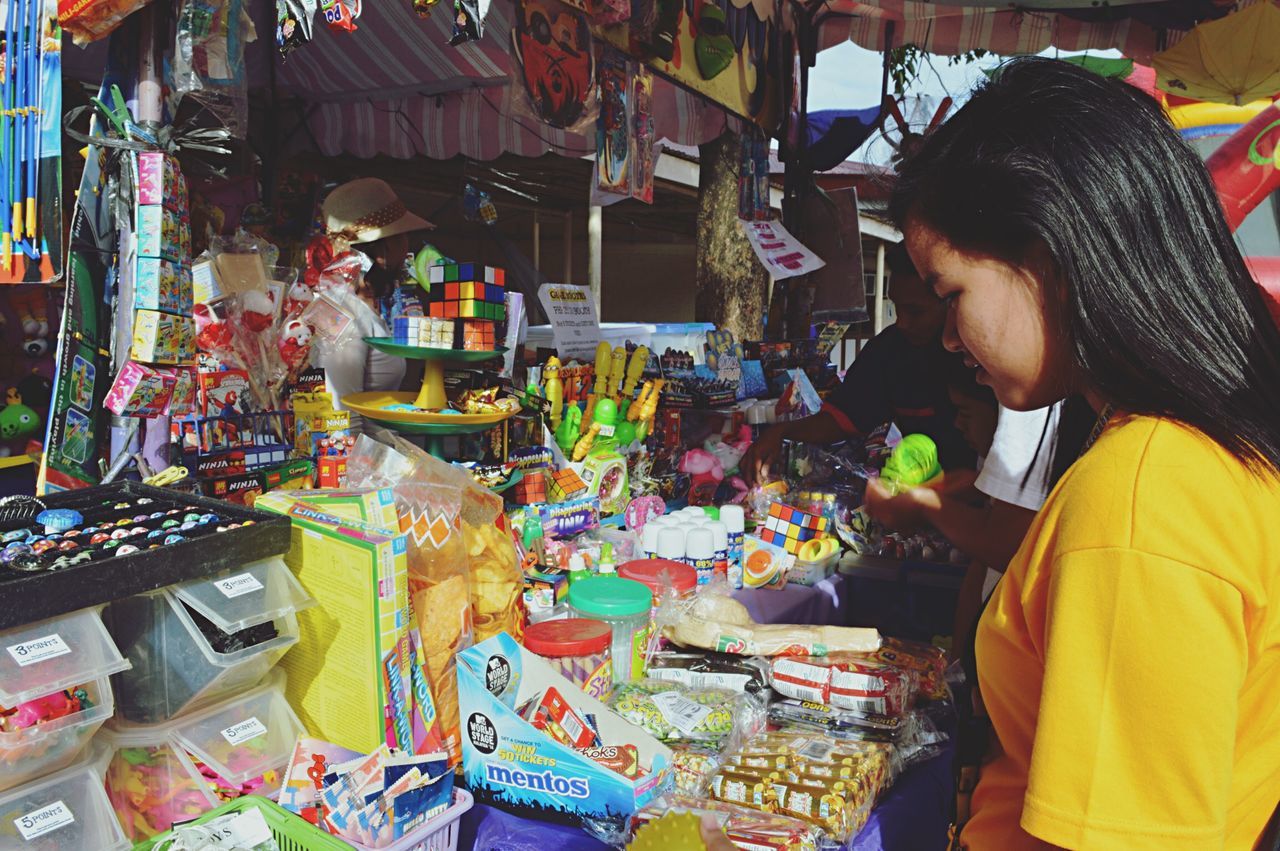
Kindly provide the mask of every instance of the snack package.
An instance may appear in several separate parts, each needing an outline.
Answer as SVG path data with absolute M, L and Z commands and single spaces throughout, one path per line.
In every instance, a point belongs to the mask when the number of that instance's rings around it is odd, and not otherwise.
M 727 654 L 708 652 L 658 652 L 649 659 L 646 673 L 649 678 L 678 683 L 693 688 L 720 688 L 736 692 L 768 697 L 769 679 L 769 664 L 767 660 L 744 658 Z
M 951 695 L 946 680 L 946 654 L 939 648 L 927 644 L 895 638 L 885 638 L 880 649 L 869 654 L 869 659 L 889 664 L 914 672 L 917 676 L 920 694 L 930 700 L 945 700 Z
M 874 660 L 865 655 L 840 653 L 824 657 L 780 657 L 772 660 L 771 683 L 775 691 L 784 696 L 825 704 L 835 708 L 878 715 L 899 716 L 914 703 L 918 680 L 914 672 L 891 664 Z
M 711 778 L 720 768 L 722 764 L 721 756 L 715 748 L 706 746 L 676 743 L 671 745 L 673 753 L 672 769 L 674 789 L 679 793 L 703 797 Z
M 744 851 L 816 851 L 820 847 L 821 835 L 813 826 L 799 819 L 775 813 L 764 812 L 728 803 L 674 792 L 664 795 L 637 812 L 632 819 L 632 828 L 636 829 L 671 812 L 714 816 L 733 845 Z
M 662 680 L 643 679 L 618 684 L 610 701 L 611 708 L 624 718 L 664 742 L 679 741 L 719 744 L 737 729 L 749 735 L 763 726 L 762 704 L 756 699 L 724 689 L 708 688 L 693 688 Z
M 881 641 L 879 632 L 872 628 L 774 624 L 766 625 L 753 622 L 745 606 L 731 597 L 727 582 L 705 585 L 697 596 L 686 600 L 666 600 L 660 604 L 655 619 L 664 636 L 682 646 L 747 656 L 807 655 L 822 656 L 841 651 L 870 652 L 880 649 Z

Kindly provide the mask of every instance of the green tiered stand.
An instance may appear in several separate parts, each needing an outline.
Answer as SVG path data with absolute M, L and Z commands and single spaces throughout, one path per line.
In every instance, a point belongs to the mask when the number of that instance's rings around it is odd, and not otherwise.
M 379 423 L 400 433 L 426 436 L 426 449 L 437 457 L 442 457 L 443 437 L 485 431 L 513 416 L 514 411 L 488 414 L 443 414 L 430 411 L 445 409 L 448 404 L 444 386 L 445 364 L 477 364 L 502 356 L 506 350 L 504 346 L 492 351 L 473 351 L 412 346 L 396 343 L 392 338 L 365 337 L 364 342 L 382 352 L 410 360 L 424 361 L 424 375 L 421 389 L 416 395 L 411 392 L 366 392 L 350 395 L 341 400 L 344 406 L 368 419 Z M 387 410 L 396 405 L 408 405 L 421 410 Z

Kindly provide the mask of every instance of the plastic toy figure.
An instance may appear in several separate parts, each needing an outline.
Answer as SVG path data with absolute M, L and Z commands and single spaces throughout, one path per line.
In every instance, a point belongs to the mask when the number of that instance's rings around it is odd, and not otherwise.
M 649 357 L 649 349 L 645 346 L 638 346 L 632 354 L 626 370 L 625 381 L 622 386 L 621 393 L 623 400 L 630 400 L 634 395 L 637 384 L 642 376 Z
M 561 362 L 556 356 L 550 356 L 543 370 L 543 378 L 544 396 L 550 404 L 550 422 L 552 430 L 558 432 L 561 425 L 564 395 L 563 388 L 560 377 Z

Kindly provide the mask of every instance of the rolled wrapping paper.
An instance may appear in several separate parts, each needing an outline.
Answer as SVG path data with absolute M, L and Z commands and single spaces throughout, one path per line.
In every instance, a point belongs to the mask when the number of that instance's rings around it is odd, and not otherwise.
M 809 655 L 820 656 L 839 651 L 872 652 L 881 648 L 881 637 L 877 629 L 866 628 L 802 625 L 761 625 L 752 620 L 745 606 L 728 596 L 713 594 L 705 594 L 694 599 L 678 622 L 664 626 L 663 635 L 680 645 L 743 655 Z

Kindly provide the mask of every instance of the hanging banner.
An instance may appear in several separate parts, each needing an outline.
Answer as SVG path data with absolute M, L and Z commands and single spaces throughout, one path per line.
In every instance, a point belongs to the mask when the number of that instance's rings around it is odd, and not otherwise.
M 793 86 L 795 47 L 789 25 L 790 7 L 776 0 L 633 0 L 629 21 L 615 26 L 600 26 L 600 18 L 595 19 L 597 35 L 628 55 L 644 61 L 652 70 L 771 132 L 778 130 L 784 120 Z
M 601 332 L 593 296 L 589 286 L 543 284 L 539 291 L 539 300 L 552 325 L 554 343 L 563 362 L 573 358 L 589 363 L 594 362 L 595 354 L 601 340 Z
M 822 268 L 826 265 L 824 261 L 802 244 L 777 221 L 759 222 L 747 222 L 739 219 L 739 224 L 749 241 L 758 258 L 774 281 L 806 274 Z

